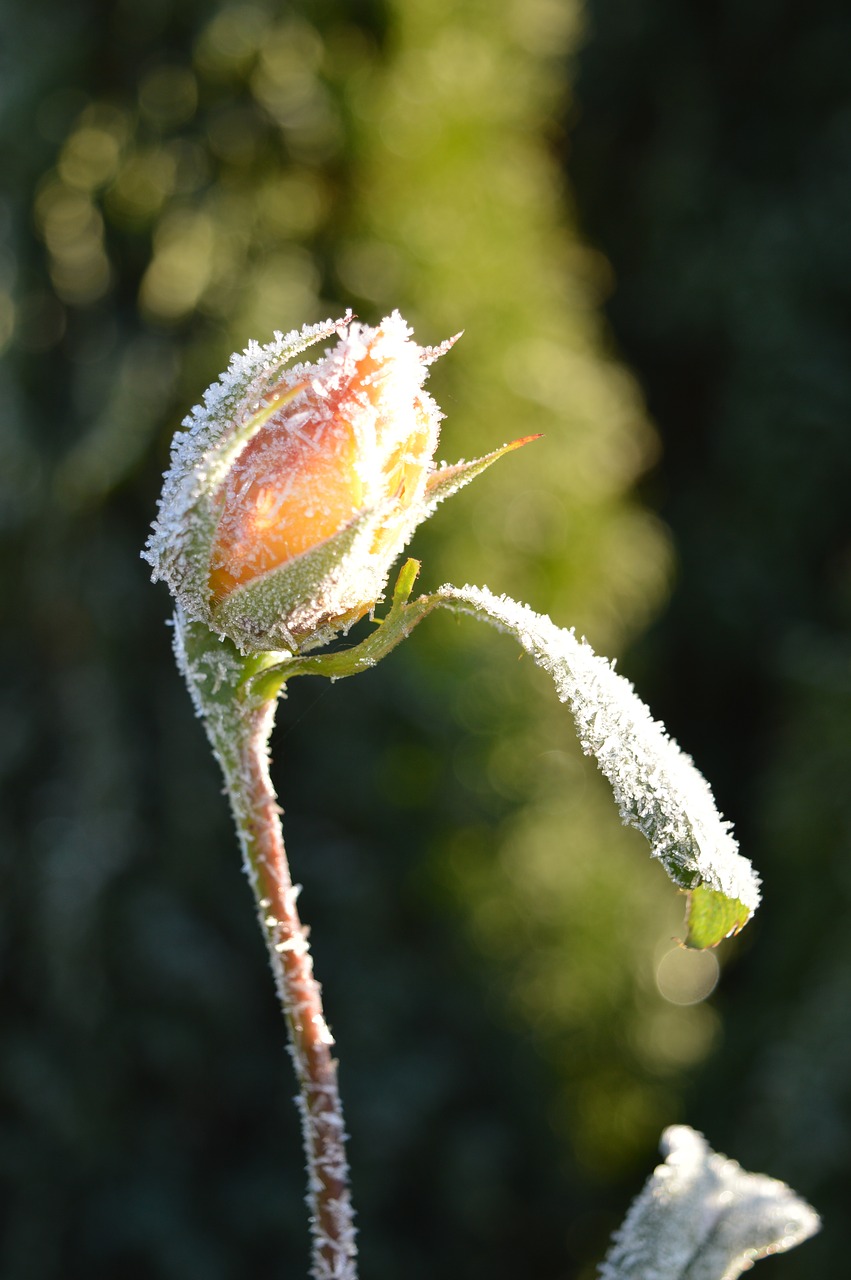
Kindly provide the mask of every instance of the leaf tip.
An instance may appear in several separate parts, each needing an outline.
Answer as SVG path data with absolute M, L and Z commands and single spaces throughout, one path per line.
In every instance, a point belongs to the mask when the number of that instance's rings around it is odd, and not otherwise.
M 729 897 L 703 883 L 687 893 L 688 902 L 686 914 L 686 936 L 684 944 L 688 948 L 701 950 L 714 947 L 727 938 L 734 936 L 746 925 L 753 913 L 751 909 L 738 899 Z

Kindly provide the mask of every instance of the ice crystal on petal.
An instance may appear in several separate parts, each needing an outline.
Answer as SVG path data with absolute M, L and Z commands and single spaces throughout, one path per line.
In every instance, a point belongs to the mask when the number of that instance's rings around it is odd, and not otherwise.
M 705 885 L 753 912 L 760 899 L 758 879 L 750 863 L 739 852 L 729 824 L 719 816 L 709 787 L 692 761 L 653 718 L 628 681 L 570 630 L 562 629 L 524 605 L 481 588 L 444 586 L 436 595 L 451 606 L 484 618 L 513 635 L 536 662 L 552 676 L 560 699 L 571 707 L 583 752 L 593 755 L 610 783 L 624 823 L 640 830 L 650 843 L 652 855 L 660 860 L 677 885 L 688 889 Z
M 736 1162 L 711 1151 L 703 1136 L 686 1126 L 673 1126 L 664 1132 L 660 1148 L 667 1159 L 654 1172 L 628 1212 L 599 1271 L 600 1280 L 735 1280 L 757 1260 L 792 1248 L 820 1230 L 818 1214 L 782 1182 L 743 1170 Z

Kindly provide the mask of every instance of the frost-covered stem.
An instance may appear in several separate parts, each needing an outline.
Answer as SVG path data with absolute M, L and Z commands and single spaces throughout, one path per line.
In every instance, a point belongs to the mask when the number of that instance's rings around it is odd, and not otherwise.
M 337 1064 L 330 1051 L 334 1043 L 323 1014 L 320 986 L 315 979 L 306 931 L 295 908 L 299 889 L 292 881 L 280 826 L 280 811 L 269 773 L 268 741 L 275 715 L 275 698 L 251 707 L 242 723 L 239 750 L 224 762 L 226 779 L 239 836 L 290 1037 L 290 1049 L 297 1078 L 308 1179 L 308 1195 L 313 1243 L 311 1275 L 317 1280 L 356 1280 L 356 1247 L 345 1150 L 346 1137 L 337 1081 Z

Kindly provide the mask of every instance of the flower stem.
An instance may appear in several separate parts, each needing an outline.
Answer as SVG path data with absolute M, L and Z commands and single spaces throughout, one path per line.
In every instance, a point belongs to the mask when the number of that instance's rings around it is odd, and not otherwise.
M 337 1064 L 330 1051 L 334 1043 L 323 1014 L 320 985 L 315 981 L 307 934 L 295 906 L 300 887 L 292 882 L 280 824 L 280 811 L 269 773 L 268 742 L 274 720 L 275 698 L 253 704 L 242 723 L 239 748 L 226 763 L 225 774 L 248 873 L 254 892 L 279 996 L 289 1030 L 290 1048 L 299 1087 L 298 1097 L 308 1177 L 308 1196 L 312 1241 L 312 1275 L 315 1280 L 356 1280 L 356 1248 L 345 1145 L 346 1137 L 337 1081 Z

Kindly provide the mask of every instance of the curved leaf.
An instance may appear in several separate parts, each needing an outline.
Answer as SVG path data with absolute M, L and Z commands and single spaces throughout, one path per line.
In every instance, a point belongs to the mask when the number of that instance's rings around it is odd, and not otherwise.
M 560 699 L 570 706 L 584 753 L 593 755 L 610 783 L 624 823 L 640 830 L 674 882 L 690 892 L 688 945 L 705 948 L 740 930 L 760 901 L 758 878 L 717 810 L 709 786 L 690 759 L 653 718 L 628 681 L 570 630 L 562 629 L 525 606 L 481 588 L 444 586 L 430 598 L 435 603 L 482 618 L 512 635 L 553 679 Z

